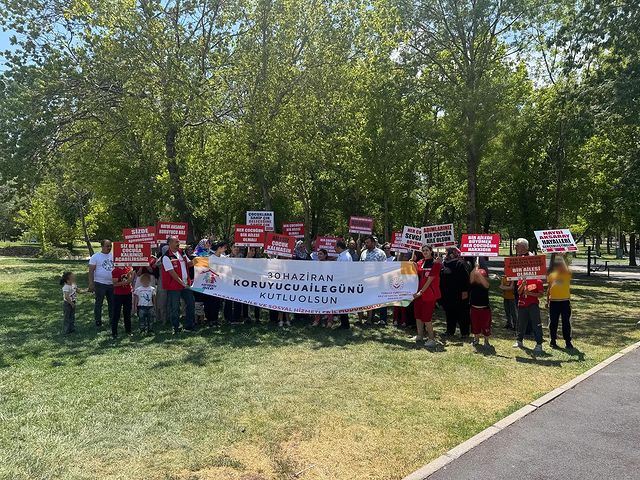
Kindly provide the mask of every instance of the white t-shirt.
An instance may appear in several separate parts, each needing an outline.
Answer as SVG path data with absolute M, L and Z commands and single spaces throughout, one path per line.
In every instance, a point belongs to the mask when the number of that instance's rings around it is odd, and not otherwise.
M 386 260 L 388 262 L 396 261 L 396 257 L 394 256 L 388 256 Z
M 348 250 L 343 250 L 338 256 L 337 261 L 350 262 L 354 261 L 353 260 L 351 255 Z
M 75 303 L 77 296 L 77 288 L 75 284 L 70 285 L 68 284 L 64 284 L 62 288 L 63 298 L 66 301 L 65 295 L 68 295 L 71 301 Z
M 89 265 L 95 265 L 96 267 L 94 278 L 95 282 L 112 286 L 113 282 L 111 273 L 114 267 L 113 262 L 113 257 L 111 252 L 107 254 L 100 252 L 98 252 L 91 256 L 89 261 Z
M 181 275 L 179 274 L 182 280 L 186 285 L 188 276 L 187 268 L 185 262 L 183 261 L 183 257 L 180 252 L 174 252 L 176 257 L 179 261 L 181 268 Z M 163 258 L 162 263 L 164 270 L 168 272 L 174 269 L 170 259 L 166 254 Z
M 155 287 L 149 286 L 146 287 L 142 286 L 138 286 L 134 291 L 134 295 L 138 297 L 137 306 L 153 306 L 153 298 L 155 294 Z

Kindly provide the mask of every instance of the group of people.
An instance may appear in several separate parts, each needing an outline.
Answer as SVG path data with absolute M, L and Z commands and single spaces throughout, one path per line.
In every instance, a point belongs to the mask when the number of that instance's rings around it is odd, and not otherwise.
M 261 308 L 253 307 L 253 319 L 248 305 L 192 291 L 190 287 L 194 275 L 192 262 L 195 257 L 220 256 L 258 258 L 264 256 L 259 248 L 239 246 L 206 238 L 182 251 L 177 238 L 169 237 L 166 244 L 161 246 L 149 266 L 134 268 L 127 266 L 114 266 L 110 240 L 102 240 L 100 251 L 90 257 L 87 291 L 95 294 L 94 319 L 96 327 L 102 327 L 103 304 L 107 302 L 112 337 L 117 338 L 121 315 L 124 320 L 125 334 L 132 335 L 132 314 L 137 314 L 141 334 L 153 333 L 154 322 L 170 323 L 175 334 L 181 331 L 192 332 L 200 325 L 217 326 L 221 310 L 225 321 L 231 324 L 261 321 Z M 337 262 L 364 261 L 411 261 L 415 263 L 419 281 L 413 302 L 407 307 L 393 306 L 393 324 L 403 328 L 415 326 L 417 334 L 414 338 L 417 344 L 432 348 L 438 345 L 432 323 L 434 312 L 439 304 L 445 314 L 446 330 L 443 337 L 453 337 L 458 329 L 463 340 L 473 335 L 472 342 L 477 347 L 482 339 L 485 346 L 490 346 L 492 319 L 489 274 L 486 259 L 462 258 L 457 247 L 448 247 L 443 257 L 427 244 L 420 251 L 392 255 L 390 244 L 385 244 L 380 249 L 376 238 L 372 235 L 365 237 L 362 250 L 353 239 L 347 243 L 340 239 L 336 244 Z M 505 327 L 516 330 L 516 347 L 522 348 L 524 337 L 532 332 L 536 342 L 534 351 L 541 352 L 543 339 L 539 300 L 545 295 L 542 280 L 524 280 L 512 281 L 502 278 L 499 288 L 502 293 L 506 320 Z M 562 334 L 568 348 L 572 348 L 570 291 L 571 273 L 562 257 L 557 256 L 548 278 L 547 303 L 549 307 L 551 346 L 556 347 L 558 324 L 562 320 Z M 65 272 L 60 281 L 63 293 L 63 333 L 68 334 L 75 330 L 75 304 L 78 291 L 73 272 Z M 310 253 L 300 240 L 294 248 L 293 259 L 301 261 L 330 261 L 329 253 L 324 248 Z M 365 325 L 373 325 L 386 326 L 388 319 L 388 307 L 358 313 L 358 320 Z M 290 326 L 291 320 L 286 312 L 269 311 L 269 319 L 281 327 Z M 517 239 L 516 244 L 517 255 L 529 255 L 529 245 L 527 239 Z M 340 328 L 350 329 L 349 314 L 339 314 Z M 321 326 L 323 315 L 312 315 L 310 319 L 312 326 Z M 335 316 L 326 314 L 326 327 L 333 327 Z M 293 318 L 301 321 L 308 316 L 295 314 Z

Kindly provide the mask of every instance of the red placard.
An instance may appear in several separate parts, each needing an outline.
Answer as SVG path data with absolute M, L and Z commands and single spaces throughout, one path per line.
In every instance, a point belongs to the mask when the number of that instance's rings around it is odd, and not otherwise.
M 116 266 L 150 266 L 151 248 L 151 244 L 142 242 L 113 242 L 113 264 Z
M 330 257 L 336 257 L 337 253 L 335 249 L 336 244 L 340 237 L 330 236 L 321 236 L 316 238 L 314 245 L 314 251 L 321 249 L 325 249 Z
M 364 234 L 372 234 L 373 230 L 373 219 L 368 217 L 363 217 L 351 216 L 349 222 L 349 233 Z
M 524 255 L 526 256 L 505 257 L 504 262 L 504 267 L 505 275 L 508 280 L 529 279 L 545 279 L 547 271 L 545 255 L 530 256 Z
M 402 241 L 403 237 L 403 231 L 395 231 L 392 235 L 391 250 L 400 253 L 404 253 L 409 251 L 404 245 Z
M 178 238 L 180 244 L 186 244 L 187 240 L 188 223 L 176 222 L 158 222 L 156 226 L 156 231 L 155 238 L 157 243 L 165 243 L 169 236 L 173 236 Z
M 262 225 L 242 225 L 236 224 L 235 227 L 234 244 L 238 246 L 251 247 L 263 247 L 265 243 L 265 227 Z
M 291 236 L 295 238 L 304 238 L 305 234 L 305 230 L 304 223 L 300 222 L 292 222 L 288 223 L 284 223 L 282 227 L 283 234 L 286 235 Z
M 470 256 L 468 257 L 483 256 L 490 257 L 499 255 L 500 239 L 500 234 L 463 234 L 460 247 L 461 256 Z
M 271 232 L 267 232 L 265 242 L 265 253 L 289 258 L 293 258 L 293 251 L 295 247 L 296 240 L 294 237 Z
M 155 234 L 156 228 L 153 226 L 149 226 L 147 227 L 127 228 L 123 229 L 122 234 L 123 240 L 126 242 L 142 242 L 155 243 Z

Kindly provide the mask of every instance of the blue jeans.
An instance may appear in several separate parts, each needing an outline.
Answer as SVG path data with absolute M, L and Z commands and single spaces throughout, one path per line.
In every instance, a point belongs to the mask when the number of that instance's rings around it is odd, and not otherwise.
M 175 331 L 179 330 L 180 322 L 180 300 L 185 301 L 185 317 L 184 328 L 190 330 L 194 328 L 195 314 L 195 301 L 193 293 L 190 289 L 185 288 L 180 290 L 167 290 L 167 310 L 172 325 Z
M 96 282 L 94 283 L 95 293 L 94 316 L 96 326 L 102 326 L 102 310 L 105 297 L 108 305 L 109 319 L 111 319 L 113 315 L 113 308 L 114 300 L 113 285 L 109 285 Z

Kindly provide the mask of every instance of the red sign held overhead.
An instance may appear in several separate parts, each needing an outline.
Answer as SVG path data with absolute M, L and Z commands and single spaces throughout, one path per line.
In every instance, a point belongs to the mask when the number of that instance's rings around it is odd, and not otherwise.
M 156 240 L 155 236 L 156 228 L 153 226 L 146 227 L 128 228 L 123 229 L 122 234 L 123 240 L 126 242 L 145 242 L 154 243 Z
M 404 244 L 402 240 L 403 238 L 403 231 L 395 231 L 392 235 L 391 250 L 400 253 L 404 253 L 409 251 Z
M 460 247 L 461 256 L 487 256 L 487 257 L 499 255 L 500 240 L 500 234 L 463 234 Z
M 341 238 L 333 236 L 321 236 L 316 238 L 314 245 L 314 251 L 318 251 L 320 249 L 325 249 L 330 257 L 336 257 L 337 255 L 335 248 L 337 242 Z
M 305 230 L 304 223 L 300 222 L 292 222 L 288 223 L 284 223 L 282 227 L 283 234 L 286 235 L 291 236 L 295 238 L 304 238 L 305 234 Z
M 368 217 L 363 217 L 351 216 L 349 222 L 349 233 L 364 234 L 372 234 L 373 230 L 373 219 Z
M 242 225 L 236 224 L 235 227 L 234 244 L 238 246 L 251 247 L 263 247 L 265 243 L 265 227 L 262 225 Z
M 265 253 L 289 258 L 293 258 L 293 251 L 295 247 L 296 240 L 294 237 L 271 232 L 267 232 L 265 242 Z
M 178 222 L 157 222 L 155 237 L 157 243 L 165 243 L 169 236 L 173 236 L 178 238 L 180 244 L 186 244 L 187 240 L 188 223 Z
M 545 255 L 532 256 L 525 256 L 505 257 L 504 262 L 504 267 L 505 275 L 508 280 L 531 279 L 545 279 L 547 271 Z
M 113 242 L 113 262 L 115 266 L 150 266 L 151 248 L 151 244 L 149 243 L 138 242 L 134 243 L 118 242 Z

